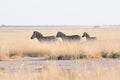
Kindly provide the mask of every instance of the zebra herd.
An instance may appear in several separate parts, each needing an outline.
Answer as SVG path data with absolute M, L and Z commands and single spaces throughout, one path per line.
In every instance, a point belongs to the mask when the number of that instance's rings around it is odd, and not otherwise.
M 57 41 L 57 38 L 60 38 L 64 41 L 80 41 L 81 37 L 78 35 L 67 35 L 62 32 L 57 32 L 56 36 L 43 36 L 40 32 L 36 31 L 34 31 L 31 37 L 31 39 L 37 38 L 39 42 L 40 41 Z M 95 37 L 90 37 L 90 35 L 86 32 L 84 32 L 82 36 L 82 37 L 86 37 L 86 40 L 94 40 L 97 38 Z

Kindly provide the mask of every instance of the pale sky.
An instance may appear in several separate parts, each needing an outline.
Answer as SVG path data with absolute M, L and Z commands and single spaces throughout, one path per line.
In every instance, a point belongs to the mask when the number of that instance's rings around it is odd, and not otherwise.
M 0 0 L 0 24 L 11 25 L 116 25 L 120 24 L 120 0 Z

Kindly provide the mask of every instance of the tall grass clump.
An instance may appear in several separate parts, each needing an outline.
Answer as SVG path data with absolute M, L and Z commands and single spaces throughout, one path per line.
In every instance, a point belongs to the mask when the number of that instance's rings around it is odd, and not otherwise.
M 0 61 L 7 60 L 9 60 L 9 49 L 5 46 L 1 46 L 0 49 Z

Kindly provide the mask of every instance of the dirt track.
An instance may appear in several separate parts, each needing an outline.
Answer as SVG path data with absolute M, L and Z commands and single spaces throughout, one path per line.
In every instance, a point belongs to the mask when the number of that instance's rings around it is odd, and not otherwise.
M 118 59 L 93 59 L 87 60 L 83 59 L 79 60 L 49 60 L 42 58 L 28 58 L 30 59 L 26 58 L 28 59 L 13 59 L 9 61 L 1 61 L 0 64 L 0 68 L 3 68 L 6 69 L 2 72 L 14 72 L 23 71 L 21 70 L 26 71 L 35 71 L 35 69 L 42 67 L 48 67 L 48 65 L 50 62 L 54 62 L 59 69 L 68 70 L 73 70 L 82 71 L 86 70 L 88 71 L 94 69 L 94 68 L 99 66 L 103 68 L 112 69 L 119 66 L 120 60 Z

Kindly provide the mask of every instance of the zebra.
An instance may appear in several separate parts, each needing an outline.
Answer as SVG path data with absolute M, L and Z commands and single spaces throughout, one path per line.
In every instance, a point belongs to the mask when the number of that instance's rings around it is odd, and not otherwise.
M 57 32 L 56 37 L 59 38 L 59 37 L 63 40 L 69 41 L 67 40 L 71 41 L 75 41 L 73 40 L 79 41 L 80 40 L 80 36 L 78 35 L 72 35 L 70 36 L 69 34 L 69 36 L 65 34 L 62 32 Z
M 87 40 L 95 40 L 97 38 L 95 37 L 90 37 L 90 35 L 88 33 L 84 32 L 82 36 L 82 37 L 86 37 Z
M 54 36 L 46 36 L 44 37 L 40 32 L 36 31 L 34 31 L 31 37 L 31 39 L 37 38 L 39 42 L 40 41 L 48 41 L 46 42 L 51 41 L 57 41 L 57 38 Z

